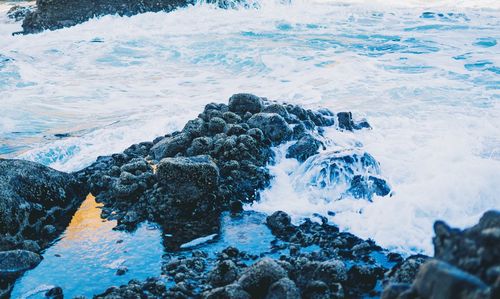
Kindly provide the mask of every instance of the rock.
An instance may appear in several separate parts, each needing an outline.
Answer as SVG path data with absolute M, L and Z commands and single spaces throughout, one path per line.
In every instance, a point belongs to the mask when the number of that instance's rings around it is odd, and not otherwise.
M 263 132 L 265 137 L 270 139 L 274 143 L 280 143 L 289 140 L 291 137 L 293 132 L 286 122 L 280 115 L 273 113 L 256 113 L 248 120 L 248 124 L 253 128 L 259 128 Z
M 366 121 L 362 121 L 359 123 L 354 123 L 351 112 L 339 112 L 338 114 L 337 112 L 338 124 L 339 128 L 351 131 L 356 130 L 358 130 L 364 128 L 370 128 L 370 126 Z
M 36 33 L 48 29 L 53 30 L 65 27 L 69 27 L 86 21 L 94 17 L 109 15 L 131 16 L 140 13 L 148 12 L 169 11 L 173 10 L 179 7 L 183 7 L 194 3 L 193 1 L 187 0 L 161 0 L 157 1 L 141 0 L 109 0 L 93 2 L 78 0 L 37 0 L 37 9 L 26 16 L 22 26 L 25 34 L 32 33 Z
M 288 232 L 293 231 L 293 227 L 291 224 L 291 219 L 289 215 L 282 211 L 279 211 L 275 212 L 266 218 L 266 223 L 273 233 L 279 235 L 284 234 Z
M 275 113 L 279 115 L 285 119 L 286 120 L 290 118 L 290 116 L 288 112 L 284 106 L 279 104 L 272 104 L 265 106 L 262 110 L 262 112 L 267 113 Z
M 350 184 L 350 188 L 345 192 L 351 195 L 355 198 L 365 198 L 371 201 L 373 195 L 382 196 L 387 196 L 391 190 L 388 184 L 384 179 L 371 175 L 367 176 L 359 175 L 355 175 L 352 179 Z
M 62 299 L 64 298 L 63 293 L 63 291 L 61 287 L 53 287 L 45 293 L 45 297 L 47 298 L 54 299 Z
M 319 264 L 314 272 L 313 276 L 318 280 L 324 281 L 327 285 L 331 285 L 335 283 L 342 282 L 346 281 L 348 277 L 347 274 L 347 270 L 345 265 L 342 261 L 338 260 L 329 260 L 331 261 L 326 261 Z
M 435 260 L 430 260 L 421 266 L 421 268 L 414 282 L 413 287 L 421 298 L 427 298 L 454 299 L 467 298 L 489 298 L 489 290 L 487 285 L 478 278 L 463 271 L 451 265 L 441 261 Z
M 170 194 L 182 193 L 182 196 L 188 199 L 193 198 L 198 198 L 200 195 L 212 192 L 218 188 L 219 174 L 219 169 L 213 161 L 211 157 L 206 155 L 198 155 L 200 156 L 168 158 L 162 159 L 158 165 L 157 171 L 157 175 L 159 183 L 169 188 Z M 187 190 L 189 193 L 185 194 Z
M 299 299 L 301 298 L 299 290 L 293 281 L 288 278 L 282 278 L 271 285 L 265 298 L 268 299 Z
M 452 229 L 445 223 L 441 221 L 437 221 L 434 225 L 434 230 L 436 235 L 433 240 L 435 251 L 435 258 L 445 261 L 465 271 L 477 276 L 485 282 L 491 285 L 496 279 L 492 277 L 488 277 L 487 272 L 489 268 L 500 265 L 500 250 L 500 240 L 497 236 L 500 225 L 500 211 L 489 211 L 484 214 L 476 225 L 462 231 L 458 229 Z
M 127 272 L 128 272 L 128 268 L 124 266 L 120 266 L 116 271 L 116 275 L 118 276 L 122 276 L 123 275 Z
M 216 287 L 228 285 L 236 280 L 238 276 L 238 268 L 232 260 L 226 260 L 219 263 L 216 268 L 211 271 L 208 275 L 208 279 L 211 285 Z
M 30 5 L 31 6 L 24 6 L 16 5 L 12 7 L 11 7 L 7 13 L 7 16 L 11 19 L 15 20 L 16 21 L 20 21 L 24 19 L 28 13 L 29 13 L 35 9 L 35 7 Z
M 190 134 L 186 133 L 181 133 L 171 137 L 166 137 L 162 140 L 154 145 L 151 149 L 152 154 L 155 159 L 159 160 L 166 157 L 174 157 L 177 153 L 184 152 L 188 148 L 191 143 L 192 138 Z
M 182 132 L 187 134 L 194 138 L 202 136 L 205 132 L 207 128 L 207 126 L 203 119 L 199 118 L 196 118 L 196 119 L 188 121 L 184 128 L 183 128 Z
M 227 286 L 214 289 L 208 292 L 203 295 L 203 298 L 208 299 L 248 299 L 252 298 L 249 293 L 246 292 L 240 285 L 236 284 L 232 284 Z
M 365 265 L 353 265 L 348 272 L 348 276 L 349 284 L 355 287 L 360 288 L 366 290 L 370 290 L 374 289 L 377 283 L 378 279 L 383 276 L 383 269 L 371 266 Z
M 415 278 L 419 270 L 421 265 L 427 261 L 430 257 L 423 255 L 412 255 L 403 261 L 397 264 L 389 271 L 385 275 L 385 279 L 386 283 L 397 283 L 410 284 Z
M 242 115 L 248 112 L 253 114 L 261 112 L 263 105 L 261 98 L 251 94 L 239 93 L 241 94 L 236 94 L 230 97 L 229 102 L 229 111 Z
M 304 293 L 303 291 L 304 297 L 304 298 L 317 299 L 331 299 L 336 298 L 330 292 L 328 285 L 321 281 L 310 281 L 305 288 Z
M 14 277 L 20 274 L 37 266 L 42 260 L 41 256 L 36 253 L 24 250 L 13 250 L 9 251 L 0 251 L 0 278 L 5 278 Z
M 238 281 L 242 288 L 249 293 L 254 297 L 261 297 L 265 296 L 270 285 L 279 280 L 283 278 L 288 277 L 286 271 L 278 264 L 273 260 L 269 258 L 263 258 L 254 264 L 245 271 L 241 276 Z
M 295 158 L 300 162 L 304 162 L 308 158 L 318 153 L 318 151 L 322 143 L 310 135 L 306 135 L 301 137 L 298 141 L 289 147 L 287 151 L 286 158 Z
M 226 122 L 222 118 L 218 117 L 213 117 L 210 121 L 208 127 L 209 125 L 209 130 L 213 133 L 219 133 L 224 132 L 226 126 Z
M 211 150 L 213 146 L 213 142 L 212 138 L 208 137 L 199 137 L 194 139 L 190 147 L 187 149 L 186 154 L 189 156 L 193 156 L 205 154 L 208 154 L 210 150 Z
M 230 112 L 227 112 L 223 113 L 222 117 L 228 125 L 229 124 L 237 124 L 241 122 L 242 122 L 242 118 L 238 115 L 236 113 Z
M 22 160 L 12 160 L 0 159 L 0 250 L 7 250 L 23 247 L 23 240 L 27 239 L 37 242 L 40 248 L 44 248 L 55 236 L 65 228 L 73 213 L 82 201 L 87 193 L 86 187 L 78 181 L 73 175 L 60 172 L 36 163 Z M 14 240 L 8 243 L 7 240 Z
M 339 199 L 349 196 L 371 200 L 374 195 L 385 196 L 390 194 L 390 188 L 386 181 L 380 177 L 380 169 L 379 164 L 370 154 L 353 150 L 346 151 L 325 151 L 311 157 L 300 166 L 296 173 L 296 178 L 302 178 L 296 182 L 301 185 L 300 188 L 312 190 L 326 190 Z
M 410 284 L 404 283 L 390 283 L 385 287 L 383 292 L 381 296 L 381 299 L 398 299 L 399 296 L 404 293 L 410 290 L 411 286 Z

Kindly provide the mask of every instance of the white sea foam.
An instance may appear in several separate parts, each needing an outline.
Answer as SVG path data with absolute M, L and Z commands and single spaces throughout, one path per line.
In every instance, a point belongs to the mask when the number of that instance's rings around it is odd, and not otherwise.
M 355 1 L 346 1 L 292 1 L 291 5 L 272 1 L 259 1 L 260 9 L 221 10 L 205 4 L 168 13 L 148 13 L 131 17 L 105 16 L 74 27 L 27 36 L 10 36 L 11 32 L 20 30 L 20 25 L 0 17 L 0 152 L 41 162 L 62 170 L 76 170 L 92 162 L 97 156 L 120 151 L 133 143 L 152 139 L 157 136 L 181 128 L 185 121 L 196 116 L 205 104 L 212 101 L 223 102 L 234 92 L 248 92 L 313 108 L 328 107 L 335 111 L 353 111 L 356 117 L 366 117 L 374 129 L 355 133 L 327 130 L 327 137 L 346 146 L 355 145 L 374 156 L 381 163 L 381 175 L 387 178 L 394 192 L 392 197 L 374 198 L 373 202 L 349 199 L 327 202 L 315 200 L 310 193 L 296 190 L 289 180 L 298 166 L 296 161 L 285 159 L 271 169 L 276 176 L 272 188 L 263 192 L 263 201 L 252 208 L 268 212 L 279 209 L 291 212 L 297 220 L 315 213 L 335 212 L 332 221 L 358 235 L 375 239 L 380 245 L 406 252 L 431 252 L 432 222 L 439 218 L 461 227 L 472 224 L 485 210 L 500 207 L 500 94 L 500 1 L 422 1 Z M 70 133 L 70 137 L 58 139 L 56 133 Z M 0 3 L 0 12 L 6 12 L 7 6 Z

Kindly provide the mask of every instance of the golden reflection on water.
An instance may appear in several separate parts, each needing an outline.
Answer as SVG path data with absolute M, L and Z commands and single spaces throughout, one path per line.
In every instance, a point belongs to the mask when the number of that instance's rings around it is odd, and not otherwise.
M 83 240 L 90 241 L 101 231 L 109 231 L 116 225 L 115 221 L 105 221 L 100 217 L 102 204 L 97 203 L 94 196 L 92 194 L 88 194 L 86 198 L 74 215 L 62 238 L 66 241 L 79 241 Z

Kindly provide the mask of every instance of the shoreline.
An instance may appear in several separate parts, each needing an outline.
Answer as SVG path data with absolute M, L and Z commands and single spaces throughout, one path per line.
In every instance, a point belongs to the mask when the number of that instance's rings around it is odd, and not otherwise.
M 315 134 L 321 135 L 322 126 L 334 126 L 339 130 L 370 129 L 366 121 L 355 122 L 349 112 L 333 113 L 327 110 L 311 111 L 295 105 L 283 105 L 249 94 L 237 94 L 230 97 L 229 104 L 208 104 L 198 118 L 188 122 L 182 131 L 160 137 L 151 142 L 145 142 L 133 145 L 122 153 L 98 158 L 95 164 L 69 175 L 80 180 L 80 195 L 72 196 L 73 207 L 89 189 L 98 202 L 105 204 L 100 214 L 103 219 L 116 220 L 120 230 L 132 230 L 145 220 L 156 222 L 172 235 L 163 244 L 175 252 L 194 239 L 220 232 L 220 215 L 225 210 L 235 215 L 242 214 L 242 203 L 258 200 L 258 192 L 269 186 L 270 176 L 266 166 L 274 160 L 271 147 L 292 140 L 294 144 L 288 148 L 287 157 L 303 162 L 316 155 L 323 145 Z M 110 289 L 97 298 L 112 298 L 130 293 L 141 294 L 153 291 L 153 298 L 176 298 L 193 297 L 216 298 L 236 297 L 301 298 L 322 298 L 368 296 L 381 296 L 385 298 L 404 298 L 409 294 L 430 296 L 435 292 L 453 297 L 455 291 L 446 286 L 423 289 L 437 274 L 445 276 L 455 288 L 458 281 L 462 281 L 461 289 L 473 298 L 494 298 L 500 284 L 488 273 L 495 270 L 495 247 L 500 240 L 497 235 L 500 224 L 500 213 L 488 212 L 476 227 L 462 232 L 450 228 L 442 222 L 435 223 L 435 238 L 436 258 L 448 263 L 431 260 L 421 267 L 428 258 L 423 256 L 411 256 L 406 259 L 397 254 L 385 251 L 370 240 L 363 240 L 349 233 L 344 233 L 320 216 L 322 224 L 308 220 L 298 226 L 292 225 L 290 218 L 286 213 L 278 211 L 267 217 L 266 224 L 276 238 L 277 242 L 271 242 L 271 252 L 260 256 L 253 256 L 228 246 L 217 259 L 207 259 L 206 253 L 191 248 L 192 258 L 174 258 L 165 264 L 162 273 L 174 278 L 175 286 L 167 288 L 155 279 L 142 282 L 134 281 L 123 287 Z M 372 194 L 389 195 L 388 185 L 378 174 L 366 175 L 366 171 L 375 167 L 378 162 L 350 156 L 341 156 L 333 160 L 333 170 L 347 170 L 350 187 L 344 191 L 361 200 L 369 200 Z M 453 251 L 454 246 L 468 248 L 472 243 L 486 249 L 471 254 L 488 260 L 474 268 L 462 263 L 470 259 L 470 250 Z M 5 252 L 21 248 L 30 252 L 42 250 L 44 242 L 37 248 L 23 241 Z M 364 168 L 365 176 L 356 175 L 354 168 L 359 161 Z M 52 231 L 48 238 L 54 238 L 61 230 L 46 227 L 42 229 Z M 300 252 L 312 245 L 318 246 L 318 252 Z M 461 270 L 477 275 L 489 284 L 472 277 Z M 64 291 L 56 288 L 48 293 L 55 296 Z M 274 253 L 281 252 L 281 257 L 272 259 L 266 258 Z M 30 263 L 18 274 L 34 266 Z M 50 186 L 53 182 L 50 178 L 44 185 Z M 386 262 L 379 262 L 382 255 Z M 44 171 L 54 171 L 44 167 Z

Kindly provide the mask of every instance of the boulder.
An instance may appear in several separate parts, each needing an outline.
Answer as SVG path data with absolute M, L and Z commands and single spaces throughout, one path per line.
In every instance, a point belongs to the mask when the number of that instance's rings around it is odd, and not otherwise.
M 18 276 L 20 274 L 35 267 L 40 263 L 42 259 L 40 255 L 36 253 L 30 251 L 24 250 L 13 250 L 9 251 L 0 251 L 0 278 L 6 278 Z
M 26 239 L 38 242 L 39 247 L 43 248 L 56 234 L 64 229 L 71 218 L 72 214 L 83 200 L 87 192 L 86 187 L 78 181 L 73 175 L 57 171 L 37 163 L 20 160 L 12 160 L 0 159 L 0 250 L 5 250 L 17 248 L 22 248 L 23 241 Z M 15 242 L 6 241 L 11 237 Z
M 313 155 L 317 154 L 320 147 L 321 147 L 322 143 L 310 135 L 309 134 L 302 137 L 296 142 L 288 148 L 286 158 L 296 158 L 299 162 L 303 162 Z
M 181 133 L 174 136 L 166 137 L 154 145 L 151 149 L 152 154 L 155 159 L 159 160 L 166 157 L 174 157 L 177 153 L 184 152 L 188 148 L 192 140 L 192 136 L 188 133 Z
M 424 298 L 455 299 L 490 298 L 489 289 L 487 285 L 478 278 L 463 271 L 447 263 L 433 259 L 422 265 L 413 285 L 413 289 L 418 293 L 419 297 Z
M 299 299 L 301 298 L 299 290 L 293 281 L 288 278 L 282 278 L 276 282 L 271 285 L 265 298 L 268 299 Z
M 238 94 L 235 94 L 229 98 L 229 110 L 237 114 L 244 115 L 247 111 L 253 114 L 261 112 L 263 105 L 261 98 L 251 94 L 242 93 Z
M 249 293 L 254 297 L 264 297 L 267 293 L 268 288 L 274 283 L 279 280 L 283 278 L 288 277 L 286 271 L 275 261 L 269 258 L 263 258 L 254 264 L 245 271 L 241 276 L 238 281 L 242 288 Z
M 238 268 L 232 260 L 226 260 L 219 263 L 216 268 L 211 271 L 208 275 L 208 279 L 211 285 L 216 287 L 228 285 L 236 280 L 238 276 Z
M 430 257 L 423 255 L 412 255 L 403 261 L 397 264 L 389 271 L 385 275 L 385 283 L 403 283 L 408 284 L 412 282 L 415 278 L 419 270 L 421 265 L 427 261 Z
M 169 194 L 181 196 L 187 200 L 199 198 L 199 197 L 216 191 L 218 187 L 219 175 L 219 169 L 213 161 L 211 157 L 206 155 L 200 155 L 191 157 L 179 157 L 162 159 L 158 165 L 157 172 L 158 182 L 167 188 Z
M 280 143 L 286 141 L 290 139 L 293 133 L 293 131 L 287 123 L 284 118 L 279 115 L 275 113 L 257 113 L 252 116 L 247 122 L 252 128 L 259 128 L 263 132 L 265 137 L 269 139 L 274 143 Z
M 277 235 L 282 235 L 287 233 L 293 231 L 294 227 L 291 223 L 291 219 L 289 215 L 286 213 L 282 211 L 276 211 L 271 215 L 266 218 L 266 223 L 273 233 Z

